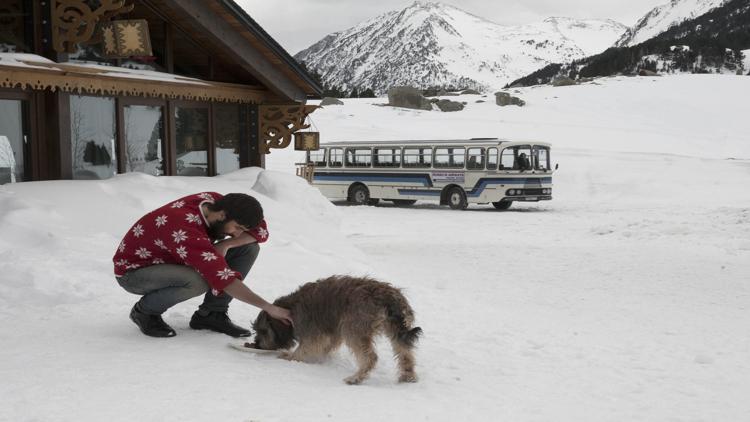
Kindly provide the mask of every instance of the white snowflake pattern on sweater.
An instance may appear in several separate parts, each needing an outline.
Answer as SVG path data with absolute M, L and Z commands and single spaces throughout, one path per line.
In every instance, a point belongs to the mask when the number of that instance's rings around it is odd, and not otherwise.
M 203 221 L 200 215 L 189 213 L 186 216 L 185 220 L 189 222 L 190 223 L 202 224 Z
M 139 237 L 143 235 L 145 232 L 145 231 L 142 225 L 139 224 L 132 228 L 133 235 L 136 237 Z
M 183 230 L 177 230 L 172 233 L 172 235 L 174 243 L 178 244 L 186 240 L 187 240 L 187 232 Z
M 161 227 L 167 224 L 167 216 L 165 215 L 161 215 L 155 219 L 155 223 L 156 227 Z
M 136 255 L 143 259 L 147 259 L 147 258 L 151 257 L 151 252 L 147 249 L 144 247 L 139 247 L 135 252 Z
M 234 276 L 235 272 L 230 268 L 227 267 L 222 270 L 217 272 L 217 274 L 222 280 L 226 280 Z

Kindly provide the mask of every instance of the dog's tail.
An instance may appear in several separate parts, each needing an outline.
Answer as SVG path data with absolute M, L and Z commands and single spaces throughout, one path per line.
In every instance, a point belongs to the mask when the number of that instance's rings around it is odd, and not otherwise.
M 405 297 L 397 289 L 393 289 L 392 294 L 388 295 L 384 305 L 386 310 L 387 318 L 391 334 L 395 340 L 405 347 L 410 348 L 414 347 L 419 337 L 423 332 L 420 327 L 412 327 L 414 319 L 414 315 L 413 311 Z
M 401 344 L 409 348 L 414 347 L 419 337 L 423 332 L 420 327 L 415 327 L 409 330 L 405 330 L 398 333 L 398 339 Z

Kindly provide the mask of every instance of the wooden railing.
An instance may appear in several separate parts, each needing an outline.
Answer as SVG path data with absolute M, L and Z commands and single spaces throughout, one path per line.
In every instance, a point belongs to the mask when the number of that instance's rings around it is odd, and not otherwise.
M 315 168 L 314 164 L 310 163 L 295 163 L 296 167 L 297 165 L 296 172 L 297 176 L 304 178 L 308 183 L 312 184 L 313 180 L 314 168 Z

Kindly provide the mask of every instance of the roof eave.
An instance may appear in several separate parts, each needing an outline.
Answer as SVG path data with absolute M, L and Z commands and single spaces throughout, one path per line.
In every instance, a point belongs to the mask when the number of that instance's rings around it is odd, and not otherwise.
M 323 89 L 300 65 L 281 45 L 277 42 L 243 9 L 234 0 L 220 0 L 225 7 L 234 14 L 237 19 L 245 25 L 252 35 L 262 42 L 282 60 L 286 64 L 310 87 L 313 92 L 308 94 L 308 98 L 322 97 Z

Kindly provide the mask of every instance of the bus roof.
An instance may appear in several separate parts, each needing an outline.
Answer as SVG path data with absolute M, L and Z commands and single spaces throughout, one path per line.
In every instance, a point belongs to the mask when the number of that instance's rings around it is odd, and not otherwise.
M 427 140 L 400 140 L 378 141 L 347 141 L 325 142 L 320 144 L 321 147 L 340 146 L 366 146 L 371 145 L 375 146 L 382 145 L 461 145 L 497 145 L 509 143 L 518 143 L 548 146 L 551 144 L 543 142 L 524 140 L 515 140 L 496 138 L 472 138 L 470 139 Z

